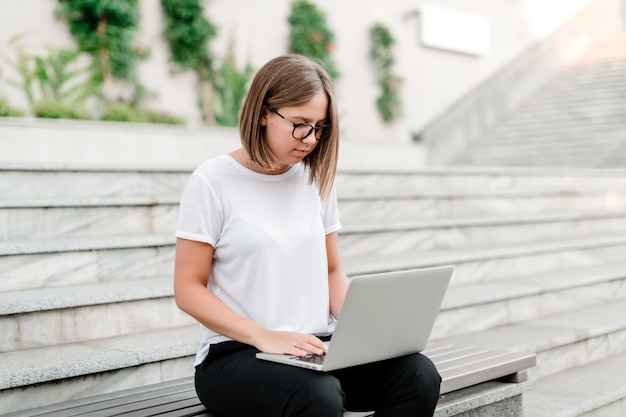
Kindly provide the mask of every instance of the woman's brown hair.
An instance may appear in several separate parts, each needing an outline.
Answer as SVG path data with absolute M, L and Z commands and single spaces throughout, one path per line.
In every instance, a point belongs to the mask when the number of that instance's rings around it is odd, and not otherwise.
M 261 118 L 268 112 L 267 108 L 278 109 L 285 107 L 302 105 L 310 100 L 320 91 L 324 91 L 328 98 L 327 118 L 324 124 L 329 124 L 330 128 L 325 128 L 322 137 L 313 151 L 303 159 L 303 163 L 310 168 L 310 181 L 316 183 L 323 198 L 327 197 L 333 185 L 337 166 L 339 131 L 336 102 L 331 78 L 322 66 L 303 56 L 295 54 L 286 54 L 270 60 L 256 73 L 242 107 L 239 129 L 243 146 L 253 162 L 265 168 L 272 168 L 278 164 L 268 147 L 265 135 L 265 129 L 261 124 Z

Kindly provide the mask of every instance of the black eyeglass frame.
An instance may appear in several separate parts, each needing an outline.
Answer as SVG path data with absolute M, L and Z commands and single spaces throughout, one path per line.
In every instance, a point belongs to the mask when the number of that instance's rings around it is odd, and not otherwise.
M 266 106 L 267 109 L 273 113 L 274 113 L 293 126 L 292 137 L 296 140 L 302 141 L 311 135 L 312 132 L 315 131 L 314 137 L 318 142 L 321 138 L 317 138 L 317 132 L 322 130 L 322 129 L 330 127 L 332 125 L 328 124 L 318 126 L 314 126 L 308 123 L 297 123 L 293 122 L 282 115 L 274 109 L 268 106 Z M 296 137 L 295 133 L 296 129 L 303 126 L 307 126 L 311 128 L 304 136 L 300 138 Z

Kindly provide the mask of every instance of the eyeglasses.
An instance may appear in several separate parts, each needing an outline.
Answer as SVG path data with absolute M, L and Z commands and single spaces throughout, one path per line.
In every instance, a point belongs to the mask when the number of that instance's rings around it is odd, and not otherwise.
M 269 107 L 267 107 L 270 111 L 274 113 L 280 117 L 288 123 L 293 126 L 292 137 L 297 140 L 301 141 L 307 138 L 311 133 L 315 131 L 315 135 L 314 136 L 316 140 L 320 140 L 323 129 L 332 126 L 329 124 L 318 126 L 314 126 L 310 124 L 306 123 L 295 123 L 283 116 L 275 110 Z

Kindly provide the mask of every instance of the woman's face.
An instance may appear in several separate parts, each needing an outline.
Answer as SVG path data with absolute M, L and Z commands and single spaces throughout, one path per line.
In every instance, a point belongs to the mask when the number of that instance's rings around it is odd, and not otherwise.
M 292 133 L 294 129 L 293 124 L 305 123 L 314 126 L 322 126 L 327 119 L 328 97 L 322 89 L 310 100 L 303 105 L 285 107 L 274 109 L 276 112 L 268 110 L 260 122 L 266 129 L 265 135 L 268 145 L 272 153 L 280 165 L 275 172 L 283 172 L 291 165 L 301 161 L 317 147 L 316 131 L 313 132 L 303 140 L 294 139 Z M 299 129 L 308 130 L 307 126 Z

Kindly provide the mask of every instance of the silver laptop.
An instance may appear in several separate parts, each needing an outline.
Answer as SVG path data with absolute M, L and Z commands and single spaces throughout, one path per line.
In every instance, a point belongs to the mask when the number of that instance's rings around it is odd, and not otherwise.
M 322 356 L 312 355 L 303 358 L 288 355 L 257 353 L 257 358 L 322 371 L 328 371 L 383 360 L 423 351 L 428 341 L 442 302 L 453 272 L 453 266 L 439 267 L 356 276 L 351 279 L 342 310 L 326 354 Z

